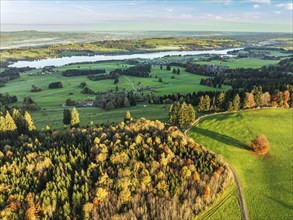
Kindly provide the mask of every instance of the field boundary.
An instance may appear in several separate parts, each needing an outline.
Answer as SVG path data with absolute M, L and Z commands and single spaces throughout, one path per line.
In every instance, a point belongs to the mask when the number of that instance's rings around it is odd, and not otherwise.
M 241 184 L 239 177 L 234 168 L 226 161 L 225 161 L 228 167 L 232 173 L 234 178 L 234 180 L 237 186 L 239 197 L 239 202 L 241 210 L 243 220 L 248 220 L 248 213 L 245 199 Z M 258 108 L 256 109 L 252 109 L 244 110 L 229 112 L 211 113 L 213 114 L 204 115 L 200 117 L 188 128 L 184 131 L 184 135 L 188 138 L 187 134 L 190 130 L 192 127 L 196 126 L 201 122 L 207 118 L 217 115 L 230 114 L 246 111 L 257 110 L 262 108 Z M 225 199 L 224 203 L 226 201 Z

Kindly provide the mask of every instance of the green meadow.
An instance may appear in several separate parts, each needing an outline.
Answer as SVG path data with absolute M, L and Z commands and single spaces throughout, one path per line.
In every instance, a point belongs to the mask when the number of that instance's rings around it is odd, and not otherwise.
M 293 147 L 293 114 L 292 109 L 263 109 L 215 116 L 205 119 L 199 126 L 192 128 L 188 134 L 191 137 L 198 143 L 205 146 L 207 149 L 223 156 L 227 161 L 237 172 L 243 188 L 250 219 L 292 219 L 293 213 L 293 189 L 292 185 L 293 177 L 292 171 L 293 163 L 292 159 Z M 237 199 L 231 195 L 223 204 L 221 201 L 222 196 L 218 202 L 222 205 L 218 206 L 216 211 L 211 211 L 204 215 L 209 216 L 208 219 L 239 219 L 240 209 L 235 206 Z M 251 140 L 258 134 L 264 134 L 268 139 L 270 143 L 270 150 L 268 154 L 264 156 L 258 156 L 253 152 L 249 148 Z M 230 209 L 231 203 L 236 208 Z
M 77 102 L 81 102 L 87 99 L 95 100 L 95 95 L 81 93 L 82 89 L 78 86 L 82 82 L 87 82 L 87 87 L 97 92 L 115 90 L 114 80 L 91 81 L 85 76 L 66 77 L 62 76 L 62 71 L 69 69 L 104 69 L 109 72 L 117 68 L 125 68 L 129 66 L 123 62 L 100 62 L 102 63 L 68 65 L 54 68 L 53 74 L 41 75 L 41 69 L 32 70 L 22 74 L 20 78 L 8 82 L 5 87 L 0 87 L 0 93 L 7 92 L 12 95 L 16 95 L 18 99 L 16 105 L 21 106 L 24 97 L 29 96 L 41 107 L 41 110 L 30 112 L 36 121 L 36 124 L 39 129 L 43 127 L 47 124 L 51 125 L 55 129 L 62 127 L 63 108 L 62 106 L 68 98 Z M 140 89 L 148 87 L 152 89 L 142 91 L 145 93 L 152 93 L 158 95 L 164 95 L 176 93 L 187 93 L 197 91 L 208 91 L 216 89 L 206 86 L 200 85 L 200 80 L 206 77 L 188 73 L 182 68 L 180 68 L 180 75 L 174 74 L 170 70 L 169 72 L 164 65 L 163 70 L 158 67 L 153 67 L 151 73 L 152 77 L 147 78 L 128 76 L 120 76 L 118 86 L 119 90 L 131 91 L 133 88 Z M 91 120 L 96 123 L 113 122 L 121 121 L 124 117 L 126 109 L 120 109 L 109 111 L 105 111 L 96 107 L 86 107 L 78 109 L 80 113 L 82 125 L 87 125 Z M 136 118 L 145 117 L 149 119 L 159 119 L 165 121 L 167 118 L 168 110 L 162 110 L 168 105 L 148 105 L 148 103 L 146 108 L 142 102 L 140 106 L 132 107 L 129 109 Z M 59 81 L 63 82 L 63 88 L 57 89 L 48 89 L 48 83 Z M 30 91 L 33 84 L 43 90 L 35 93 Z M 225 86 L 219 90 L 225 90 L 230 87 Z M 162 78 L 162 82 L 159 82 L 159 78 Z
M 266 65 L 269 65 L 278 63 L 281 60 L 265 60 L 258 58 L 230 58 L 226 60 L 225 61 L 221 60 L 203 61 L 195 62 L 197 64 L 206 65 L 210 65 L 225 66 L 233 69 L 240 68 L 259 68 Z

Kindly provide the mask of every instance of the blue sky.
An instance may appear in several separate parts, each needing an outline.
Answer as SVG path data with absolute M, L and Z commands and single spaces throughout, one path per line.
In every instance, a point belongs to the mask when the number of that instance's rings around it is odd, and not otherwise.
M 20 0 L 16 1 L 12 0 L 1 0 L 1 31 L 29 30 L 52 31 L 131 31 L 165 30 L 180 31 L 250 31 L 273 32 L 292 32 L 292 20 L 293 4 L 291 0 L 200 0 L 178 1 L 157 0 L 155 1 L 148 0 L 126 1 L 80 1 L 76 0 L 66 1 L 54 1 Z

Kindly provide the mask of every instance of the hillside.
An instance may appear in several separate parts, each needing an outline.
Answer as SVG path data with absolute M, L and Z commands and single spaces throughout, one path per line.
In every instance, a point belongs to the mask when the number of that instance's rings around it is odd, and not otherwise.
M 203 121 L 201 125 L 192 129 L 189 134 L 197 143 L 205 146 L 209 150 L 224 157 L 227 161 L 237 172 L 240 178 L 243 188 L 250 219 L 291 219 L 293 214 L 292 209 L 292 169 L 293 165 L 292 160 L 293 133 L 292 120 L 292 109 L 288 110 L 280 109 L 266 109 L 264 110 L 257 110 L 226 115 L 221 115 L 210 117 Z M 270 150 L 267 156 L 256 156 L 249 148 L 250 142 L 259 134 L 264 134 L 268 139 L 270 143 Z M 232 210 L 229 208 L 232 201 L 237 202 L 235 198 L 231 197 L 224 203 L 216 208 L 219 208 L 211 215 L 209 219 L 222 219 L 233 218 L 237 219 L 240 211 L 236 209 Z
M 0 219 L 33 219 L 37 217 L 44 219 L 54 218 L 71 219 L 75 217 L 79 219 L 129 219 L 133 218 L 144 219 L 191 219 L 217 198 L 231 183 L 232 177 L 230 172 L 221 159 L 185 137 L 183 133 L 173 126 L 169 127 L 159 121 L 151 121 L 143 119 L 128 124 L 122 123 L 101 127 L 92 127 L 85 129 L 76 128 L 53 132 L 48 128 L 42 133 L 37 133 L 26 135 L 21 135 L 17 138 L 4 139 L 0 140 L 0 202 Z

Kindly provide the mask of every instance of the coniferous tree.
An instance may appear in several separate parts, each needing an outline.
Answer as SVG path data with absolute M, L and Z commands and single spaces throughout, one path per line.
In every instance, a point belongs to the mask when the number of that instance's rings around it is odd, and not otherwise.
M 245 96 L 243 104 L 243 108 L 246 109 L 250 109 L 255 107 L 256 105 L 256 101 L 255 103 L 254 97 L 252 93 L 246 93 Z
M 179 124 L 178 123 L 178 114 L 180 109 L 180 105 L 179 102 L 176 102 L 170 106 L 169 113 L 169 123 L 175 125 Z
M 17 130 L 17 126 L 16 126 L 15 122 L 8 111 L 7 112 L 5 117 L 5 121 L 4 125 L 5 123 L 4 131 L 15 131 Z
M 6 131 L 5 130 L 5 117 L 1 116 L 0 117 L 0 132 Z
M 277 102 L 277 106 L 279 107 L 283 107 L 283 93 L 279 91 L 278 93 L 278 97 L 276 101 Z
M 30 114 L 26 111 L 24 115 L 24 119 L 26 123 L 26 127 L 29 132 L 37 130 L 36 129 L 36 128 Z
M 209 95 L 204 95 L 206 96 L 201 96 L 198 106 L 198 111 L 201 112 L 206 112 L 210 110 L 210 106 L 211 102 Z
M 234 111 L 234 109 L 233 102 L 229 101 L 227 107 L 227 111 L 230 112 Z
M 133 120 L 130 112 L 128 111 L 127 111 L 124 119 L 124 123 L 128 123 L 132 121 Z
M 223 107 L 225 99 L 225 95 L 222 91 L 221 93 L 219 93 L 216 99 L 215 108 L 216 111 L 220 111 L 223 110 L 224 106 Z
M 232 103 L 233 105 L 233 109 L 234 111 L 238 111 L 239 110 L 240 102 L 240 98 L 239 94 L 236 94 L 234 98 Z
M 184 101 L 182 105 L 181 103 L 180 109 L 178 114 L 179 118 L 178 117 L 179 127 L 182 127 L 180 128 L 184 127 L 189 124 L 189 120 L 188 107 L 186 103 Z
M 73 108 L 71 114 L 71 119 L 70 123 L 71 127 L 79 127 L 80 123 L 79 114 L 76 108 Z
M 257 86 L 259 87 L 254 87 L 253 91 L 252 89 L 252 94 L 254 95 L 255 105 L 255 107 L 259 107 L 261 106 L 261 102 L 262 88 L 261 86 Z
M 14 108 L 12 112 L 12 117 L 16 124 L 18 132 L 21 134 L 21 133 L 25 132 L 26 128 L 26 123 L 23 116 L 20 111 L 19 109 Z
M 68 125 L 70 124 L 71 120 L 71 113 L 69 109 L 67 108 L 63 110 L 63 124 Z
M 282 106 L 283 104 L 283 108 L 289 108 L 290 94 L 291 93 L 287 90 L 285 90 L 282 94 L 283 101 Z

